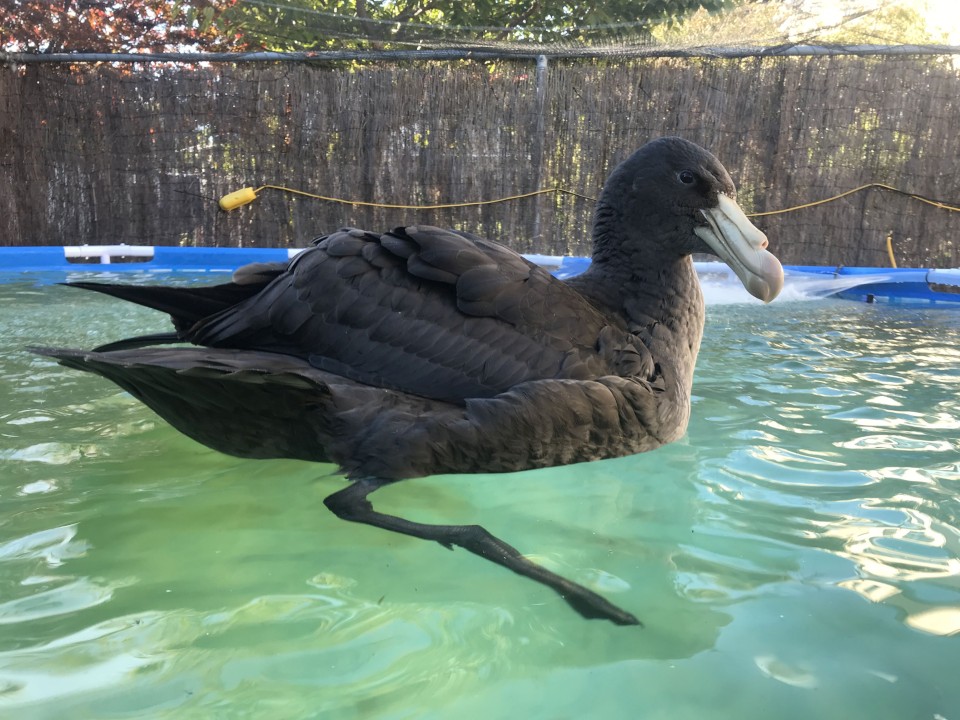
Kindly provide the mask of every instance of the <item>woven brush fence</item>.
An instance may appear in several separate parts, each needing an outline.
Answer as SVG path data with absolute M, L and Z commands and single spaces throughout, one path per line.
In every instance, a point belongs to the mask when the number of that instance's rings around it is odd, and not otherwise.
M 0 245 L 111 243 L 223 246 L 301 246 L 315 236 L 346 225 L 378 229 L 417 222 L 451 226 L 493 238 L 524 252 L 588 254 L 592 201 L 567 193 L 550 193 L 506 202 L 431 210 L 346 205 L 263 190 L 255 203 L 225 214 L 217 206 L 218 197 L 245 186 L 282 185 L 333 197 L 384 204 L 422 205 L 492 200 L 545 188 L 559 188 L 594 197 L 612 166 L 648 139 L 665 134 L 684 136 L 711 149 L 732 172 L 745 210 L 760 213 L 808 203 L 868 183 L 881 183 L 955 205 L 960 199 L 960 154 L 957 150 L 960 78 L 946 57 L 844 57 L 552 61 L 546 67 L 523 61 L 321 66 L 294 63 L 75 67 L 45 63 L 0 70 Z M 785 263 L 887 265 L 886 237 L 890 236 L 900 265 L 960 266 L 960 214 L 873 188 L 819 206 L 755 218 Z

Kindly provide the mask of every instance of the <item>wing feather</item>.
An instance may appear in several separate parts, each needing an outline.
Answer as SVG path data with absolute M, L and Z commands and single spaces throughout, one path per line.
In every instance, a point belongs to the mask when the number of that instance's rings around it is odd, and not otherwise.
M 503 246 L 462 233 L 414 225 L 380 235 L 349 229 L 331 234 L 300 255 L 258 295 L 198 323 L 189 339 L 200 345 L 286 353 L 305 359 L 316 367 L 364 383 L 462 404 L 469 398 L 491 397 L 523 382 L 536 379 L 598 377 L 612 371 L 608 358 L 597 352 L 599 337 L 610 322 L 584 298 L 541 268 Z

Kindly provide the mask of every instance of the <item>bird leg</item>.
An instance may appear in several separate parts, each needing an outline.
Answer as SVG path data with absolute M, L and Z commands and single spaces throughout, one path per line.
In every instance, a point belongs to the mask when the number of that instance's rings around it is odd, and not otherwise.
M 451 550 L 455 545 L 545 585 L 556 592 L 577 612 L 587 619 L 606 619 L 618 625 L 643 625 L 636 617 L 582 586 L 556 574 L 522 556 L 518 550 L 498 538 L 479 525 L 435 525 L 419 523 L 375 511 L 367 495 L 394 481 L 372 478 L 355 481 L 324 499 L 325 505 L 341 519 L 366 524 L 418 538 L 435 541 Z

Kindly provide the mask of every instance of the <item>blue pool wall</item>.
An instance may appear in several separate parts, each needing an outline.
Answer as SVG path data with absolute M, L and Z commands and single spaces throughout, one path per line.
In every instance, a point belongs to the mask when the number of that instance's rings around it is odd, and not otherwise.
M 88 272 L 195 273 L 227 274 L 243 265 L 256 262 L 285 262 L 302 249 L 268 248 L 215 248 L 164 246 L 66 246 L 39 246 L 35 247 L 0 247 L 0 282 L 12 282 L 28 273 L 33 280 L 41 283 L 62 281 L 64 273 Z M 835 292 L 837 297 L 865 302 L 946 304 L 960 307 L 960 269 L 933 269 L 858 267 L 785 266 L 788 275 L 816 277 L 850 278 L 863 277 L 863 283 Z M 590 258 L 528 255 L 528 259 L 550 268 L 558 278 L 567 278 L 583 272 L 590 264 Z M 106 263 L 97 261 L 103 254 L 123 260 Z M 86 253 L 88 257 L 71 260 L 67 256 Z M 148 257 L 129 257 L 141 253 L 153 254 Z

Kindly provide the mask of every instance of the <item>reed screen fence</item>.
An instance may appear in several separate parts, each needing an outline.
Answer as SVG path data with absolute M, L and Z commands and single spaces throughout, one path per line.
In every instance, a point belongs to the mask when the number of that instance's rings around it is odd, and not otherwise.
M 710 148 L 732 172 L 746 211 L 761 213 L 807 203 L 868 183 L 881 183 L 954 205 L 960 201 L 960 77 L 949 56 L 581 59 L 540 62 L 524 60 L 358 64 L 220 63 L 161 66 L 37 64 L 0 67 L 0 245 L 129 244 L 295 247 L 342 225 L 383 230 L 401 224 L 427 223 L 458 228 L 499 240 L 522 252 L 589 254 L 592 198 L 613 166 L 649 138 L 678 134 Z M 881 189 L 870 189 L 822 205 L 755 219 L 784 263 L 886 266 L 888 235 L 901 266 L 960 266 L 960 214 Z M 218 209 L 217 199 L 241 186 L 282 185 L 331 197 L 385 204 L 427 205 L 492 200 L 552 187 L 580 194 L 550 193 L 506 202 L 427 211 L 346 205 L 264 190 L 255 203 L 227 213 Z

